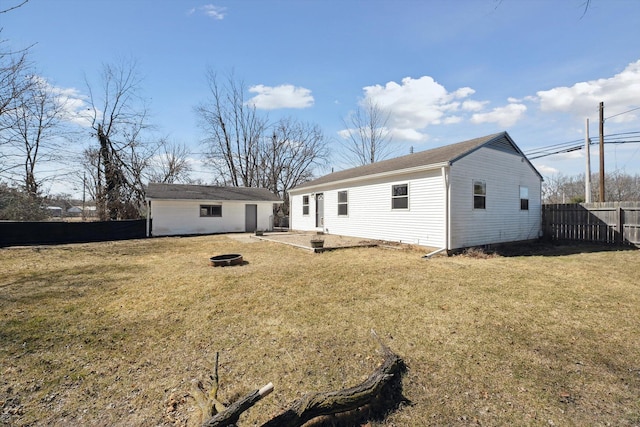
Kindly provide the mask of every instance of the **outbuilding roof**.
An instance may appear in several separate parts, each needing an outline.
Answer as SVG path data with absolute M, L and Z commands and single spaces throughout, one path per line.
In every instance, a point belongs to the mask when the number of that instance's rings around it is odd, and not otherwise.
M 149 183 L 146 189 L 146 199 L 195 200 L 208 200 L 223 201 L 227 200 L 240 201 L 259 201 L 282 202 L 277 196 L 267 189 L 261 188 L 235 187 L 179 184 L 171 184 Z
M 293 191 L 330 183 L 352 180 L 376 175 L 409 170 L 414 168 L 443 165 L 449 165 L 483 146 L 489 146 L 495 149 L 514 153 L 526 158 L 510 137 L 506 131 L 461 142 L 415 153 L 366 165 L 335 172 L 297 186 Z M 533 170 L 542 178 L 538 171 L 529 163 Z

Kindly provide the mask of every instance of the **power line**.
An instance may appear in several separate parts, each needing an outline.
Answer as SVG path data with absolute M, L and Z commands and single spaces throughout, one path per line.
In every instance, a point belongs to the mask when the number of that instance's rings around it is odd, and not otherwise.
M 603 120 L 608 120 L 608 119 L 622 115 L 633 111 L 640 110 L 640 107 L 636 107 L 636 108 L 631 109 L 614 115 L 607 117 Z
M 562 143 L 556 144 L 527 151 L 525 155 L 531 160 L 558 154 L 561 154 L 584 149 L 584 142 L 581 140 L 575 140 Z M 604 137 L 604 144 L 611 144 L 640 143 L 640 132 L 636 131 L 634 132 L 628 132 L 606 135 Z M 590 142 L 590 145 L 598 145 L 594 142 Z

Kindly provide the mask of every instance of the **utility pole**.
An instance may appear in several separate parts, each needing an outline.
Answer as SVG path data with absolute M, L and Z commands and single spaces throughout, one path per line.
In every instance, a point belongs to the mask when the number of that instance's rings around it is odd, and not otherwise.
M 591 181 L 590 158 L 590 148 L 589 125 L 589 119 L 586 117 L 585 140 L 586 166 L 585 175 L 585 203 L 591 203 Z
M 600 102 L 599 107 L 599 161 L 600 165 L 599 172 L 600 174 L 599 179 L 599 201 L 604 203 L 605 199 L 605 183 L 604 160 L 604 102 Z

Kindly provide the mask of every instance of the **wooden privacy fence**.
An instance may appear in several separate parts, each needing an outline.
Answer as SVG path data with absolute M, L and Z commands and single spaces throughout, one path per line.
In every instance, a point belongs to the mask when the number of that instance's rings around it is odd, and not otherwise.
M 552 240 L 571 240 L 612 244 L 626 244 L 640 246 L 640 202 L 605 202 L 603 203 L 556 204 L 543 204 L 543 228 L 544 236 Z

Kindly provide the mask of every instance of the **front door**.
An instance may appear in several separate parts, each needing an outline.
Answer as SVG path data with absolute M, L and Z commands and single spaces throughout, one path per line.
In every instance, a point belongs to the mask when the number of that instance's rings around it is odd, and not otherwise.
M 316 227 L 321 228 L 319 227 L 323 227 L 324 223 L 324 210 L 323 193 L 316 193 L 315 199 L 316 213 Z
M 257 227 L 257 205 L 253 204 L 246 204 L 245 207 L 245 232 L 252 232 L 256 231 Z

